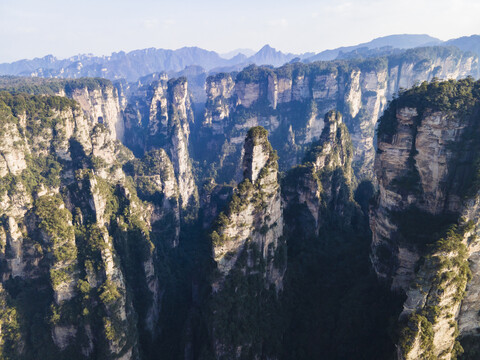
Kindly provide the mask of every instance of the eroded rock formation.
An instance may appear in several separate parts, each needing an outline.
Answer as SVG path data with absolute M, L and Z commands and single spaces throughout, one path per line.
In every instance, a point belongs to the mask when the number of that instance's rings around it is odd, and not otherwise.
M 243 136 L 250 127 L 260 125 L 266 128 L 271 135 L 273 147 L 279 151 L 281 170 L 285 170 L 301 162 L 306 149 L 314 140 L 318 140 L 324 126 L 323 117 L 331 108 L 342 112 L 345 123 L 350 131 L 355 152 L 354 159 L 354 168 L 360 177 L 373 177 L 374 147 L 374 134 L 377 121 L 390 98 L 402 88 L 408 88 L 417 82 L 428 81 L 434 78 L 455 79 L 478 74 L 478 60 L 475 56 L 444 48 L 426 48 L 407 51 L 399 55 L 355 61 L 321 62 L 309 64 L 293 63 L 274 69 L 251 66 L 245 69 L 234 78 L 232 74 L 220 74 L 207 78 L 207 101 L 205 113 L 204 132 L 225 136 L 206 140 L 213 151 L 221 151 L 219 163 L 230 162 L 239 158 Z M 231 172 L 223 176 L 232 176 Z
M 476 152 L 479 145 L 475 138 L 479 128 L 478 117 L 478 84 L 471 79 L 461 81 L 424 84 L 405 92 L 392 102 L 382 118 L 379 130 L 378 152 L 375 168 L 379 184 L 379 196 L 370 218 L 373 236 L 372 249 L 372 262 L 378 275 L 390 282 L 393 290 L 406 292 L 407 298 L 399 321 L 404 324 L 398 348 L 398 358 L 403 359 L 434 358 L 449 359 L 459 354 L 461 348 L 456 340 L 475 333 L 479 323 L 474 321 L 473 308 L 473 287 L 469 286 L 465 296 L 466 284 L 472 278 L 474 284 L 478 275 L 468 268 L 475 269 L 478 249 L 477 239 L 479 215 L 477 207 L 478 197 Z

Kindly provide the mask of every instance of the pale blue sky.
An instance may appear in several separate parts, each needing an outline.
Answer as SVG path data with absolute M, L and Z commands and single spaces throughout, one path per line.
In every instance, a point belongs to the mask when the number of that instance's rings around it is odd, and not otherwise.
M 480 34 L 480 0 L 474 0 L 321 0 L 202 0 L 178 0 L 172 1 L 134 0 L 0 0 L 0 63 L 26 58 L 40 57 L 49 54 L 62 58 L 81 53 L 103 55 L 122 50 L 127 51 L 150 47 L 174 49 L 185 46 L 197 46 L 221 52 L 225 52 L 238 48 L 250 48 L 257 50 L 266 43 L 285 52 L 317 52 L 327 49 L 364 42 L 380 36 L 405 33 L 426 33 L 444 40 L 466 35 Z

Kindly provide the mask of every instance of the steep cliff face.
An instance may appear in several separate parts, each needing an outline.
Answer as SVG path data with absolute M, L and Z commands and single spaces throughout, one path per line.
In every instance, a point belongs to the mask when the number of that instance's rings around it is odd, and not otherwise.
M 156 73 L 141 79 L 135 83 L 118 82 L 114 85 L 108 80 L 96 78 L 83 78 L 76 80 L 12 78 L 3 82 L 1 86 L 9 91 L 39 94 L 65 96 L 77 101 L 86 118 L 92 124 L 103 124 L 109 131 L 113 138 L 119 140 L 134 152 L 137 157 L 141 157 L 146 152 L 156 149 L 164 149 L 172 160 L 179 188 L 181 205 L 184 210 L 190 206 L 194 208 L 198 205 L 198 197 L 193 175 L 191 160 L 189 155 L 190 127 L 194 121 L 192 107 L 185 77 L 169 81 L 165 73 Z M 80 136 L 87 137 L 88 133 L 84 133 Z
M 375 168 L 379 184 L 379 193 L 376 206 L 372 209 L 370 222 L 373 235 L 372 250 L 372 261 L 377 274 L 390 282 L 392 289 L 406 292 L 407 298 L 401 318 L 403 328 L 398 349 L 398 357 L 404 359 L 431 358 L 450 359 L 458 354 L 461 348 L 455 341 L 458 334 L 462 337 L 474 333 L 478 323 L 474 321 L 476 304 L 473 298 L 474 286 L 469 285 L 464 307 L 462 303 L 467 283 L 473 275 L 473 285 L 477 275 L 470 272 L 469 266 L 475 268 L 478 249 L 477 241 L 478 225 L 477 194 L 478 190 L 476 152 L 478 148 L 478 92 L 479 84 L 469 79 L 463 81 L 423 84 L 403 93 L 391 103 L 381 120 L 379 131 L 378 153 Z M 459 334 L 457 326 L 463 324 Z
M 124 123 L 122 111 L 122 105 L 117 90 L 109 80 L 98 78 L 83 78 L 75 80 L 69 79 L 58 79 L 7 77 L 0 83 L 0 89 L 16 93 L 22 92 L 34 95 L 53 95 L 71 98 L 77 102 L 83 112 L 86 119 L 93 124 L 99 123 L 103 124 L 108 128 L 114 139 L 123 141 L 124 131 Z
M 164 152 L 153 153 L 139 164 L 132 154 L 115 139 L 119 134 L 107 124 L 86 116 L 77 102 L 63 97 L 0 94 L 0 151 L 1 155 L 0 204 L 0 221 L 2 304 L 1 326 L 9 332 L 2 332 L 3 354 L 8 357 L 25 359 L 58 357 L 132 359 L 139 358 L 138 333 L 156 332 L 162 292 L 158 256 L 159 249 L 175 246 L 179 241 L 175 228 L 168 235 L 161 225 L 165 218 L 173 225 L 178 217 L 178 189 L 172 166 Z M 129 168 L 137 183 L 139 195 L 132 179 L 126 176 L 121 167 Z M 149 195 L 162 198 L 164 202 L 145 203 Z
M 259 330 L 267 324 L 273 325 L 274 320 L 267 314 L 279 307 L 278 293 L 282 289 L 286 255 L 283 234 L 283 214 L 277 170 L 277 158 L 267 138 L 267 131 L 259 126 L 249 130 L 244 144 L 245 154 L 243 163 L 244 179 L 234 193 L 225 213 L 219 215 L 215 229 L 211 235 L 216 270 L 212 280 L 212 293 L 210 301 L 210 323 L 213 339 L 213 351 L 217 359 L 242 358 L 246 356 L 250 358 L 259 358 L 267 353 L 270 359 L 275 356 L 274 349 L 271 344 L 277 342 L 279 338 L 273 335 L 278 330 L 272 329 L 272 334 L 266 334 Z
M 164 149 L 150 151 L 140 160 L 131 161 L 124 167 L 126 174 L 131 176 L 136 184 L 137 191 L 139 198 L 149 203 L 148 206 L 152 209 L 150 221 L 158 230 L 168 234 L 166 240 L 172 241 L 172 246 L 177 246 L 179 241 L 180 226 L 179 225 L 180 219 L 179 188 L 176 179 L 173 165 Z M 164 228 L 161 230 L 160 222 Z M 166 230 L 174 231 L 172 233 Z
M 395 251 L 399 256 L 399 263 L 395 271 L 382 263 L 381 254 L 385 248 L 389 248 L 389 242 L 400 243 L 393 234 L 398 230 L 398 226 L 393 223 L 391 213 L 405 211 L 415 206 L 421 212 L 437 215 L 459 212 L 461 204 L 459 193 L 451 191 L 448 183 L 452 175 L 449 166 L 456 155 L 454 149 L 446 145 L 461 141 L 466 124 L 460 117 L 450 113 L 428 110 L 419 115 L 417 107 L 402 107 L 394 110 L 397 121 L 397 128 L 390 141 L 384 141 L 385 137 L 380 139 L 376 168 L 379 184 L 379 206 L 372 219 L 374 258 L 374 264 L 378 274 L 385 277 L 393 277 L 393 288 L 406 288 L 412 279 L 415 264 L 418 259 L 419 250 L 414 250 L 411 245 L 399 246 Z
M 206 83 L 206 91 L 208 102 L 205 109 L 204 124 L 205 125 L 212 127 L 213 133 L 216 134 L 220 133 L 223 129 L 223 125 L 222 121 L 230 116 L 231 104 L 230 99 L 234 94 L 235 83 L 230 75 L 222 73 L 214 77 L 210 77 Z
M 317 235 L 321 226 L 325 224 L 325 213 L 327 209 L 340 216 L 349 217 L 344 211 L 349 199 L 351 188 L 355 182 L 352 167 L 353 149 L 348 131 L 342 120 L 341 114 L 335 111 L 331 111 L 325 115 L 325 125 L 319 140 L 314 144 L 305 157 L 304 164 L 293 169 L 288 173 L 283 184 L 283 195 L 285 203 L 296 212 L 302 207 L 305 211 L 302 221 L 298 222 L 296 216 L 290 227 L 293 235 L 296 231 L 305 232 L 310 232 L 313 236 Z M 311 222 L 308 230 L 304 227 L 309 218 Z
M 165 131 L 165 129 L 159 129 L 162 125 L 166 126 L 168 118 L 168 106 L 167 102 L 168 80 L 168 76 L 162 73 L 153 75 L 145 79 L 141 79 L 135 83 L 117 83 L 116 85 L 120 94 L 122 106 L 124 106 L 125 128 L 129 135 L 125 140 L 125 144 L 138 156 L 148 150 L 147 143 L 148 136 L 156 134 L 159 131 Z
M 177 180 L 181 206 L 185 209 L 190 206 L 198 207 L 198 194 L 193 175 L 192 163 L 189 154 L 189 146 L 190 126 L 194 120 L 188 91 L 186 77 L 168 81 L 164 75 L 160 79 L 131 89 L 125 89 L 129 92 L 125 115 L 126 131 L 133 136 L 125 138 L 125 144 L 132 149 L 138 156 L 148 150 L 163 148 L 171 158 Z
M 455 79 L 478 74 L 478 60 L 475 56 L 466 54 L 450 48 L 424 48 L 409 50 L 399 55 L 361 60 L 319 62 L 306 65 L 298 63 L 286 65 L 277 69 L 249 67 L 240 72 L 233 81 L 232 74 L 220 74 L 207 79 L 207 100 L 203 132 L 226 135 L 215 140 L 217 144 L 211 143 L 210 148 L 220 151 L 220 168 L 238 159 L 242 140 L 245 133 L 251 126 L 262 125 L 271 133 L 272 144 L 281 157 L 280 169 L 285 170 L 299 163 L 308 145 L 318 138 L 322 131 L 324 114 L 335 108 L 342 112 L 346 124 L 350 132 L 355 150 L 354 167 L 360 177 L 373 177 L 374 133 L 377 121 L 384 109 L 388 99 L 401 88 L 407 88 L 418 82 L 434 78 Z M 225 177 L 232 176 L 232 170 L 226 170 Z
M 120 103 L 116 88 L 111 84 L 101 82 L 96 86 L 84 86 L 81 82 L 74 86 L 75 82 L 67 82 L 65 88 L 66 94 L 60 93 L 60 97 L 66 95 L 76 101 L 84 112 L 85 117 L 92 123 L 98 123 L 103 124 L 108 128 L 114 139 L 124 141 L 124 121 Z

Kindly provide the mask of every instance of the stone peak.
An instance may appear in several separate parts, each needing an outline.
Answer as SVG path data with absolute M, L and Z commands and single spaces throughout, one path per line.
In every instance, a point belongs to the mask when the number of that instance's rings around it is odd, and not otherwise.
M 342 117 L 341 113 L 335 110 L 331 110 L 324 116 L 324 127 L 321 134 L 320 139 L 320 143 L 324 143 L 328 141 L 334 141 L 336 137 L 337 130 L 342 123 Z
M 324 131 L 327 130 L 331 133 L 332 129 L 336 129 L 342 122 L 342 114 L 339 112 L 335 110 L 331 110 L 325 115 L 324 120 L 324 125 L 325 123 Z
M 267 142 L 268 144 L 268 132 L 264 127 L 260 126 L 256 126 L 249 129 L 248 133 L 247 131 L 246 141 L 253 141 L 255 144 L 260 143 Z
M 266 44 L 256 53 L 259 54 L 274 54 L 278 51 L 276 49 L 272 47 L 268 44 Z
M 247 134 L 244 146 L 243 170 L 244 178 L 248 178 L 253 183 L 257 180 L 261 171 L 267 163 L 273 154 L 273 150 L 268 140 L 268 131 L 261 126 L 257 126 L 250 129 Z
M 353 154 L 352 152 L 351 141 L 347 128 L 342 122 L 342 114 L 333 110 L 327 113 L 324 119 L 325 125 L 319 140 L 317 141 L 307 153 L 305 159 L 307 162 L 311 162 L 318 171 L 326 166 L 335 168 L 340 167 L 344 168 L 349 174 L 351 170 L 350 166 Z

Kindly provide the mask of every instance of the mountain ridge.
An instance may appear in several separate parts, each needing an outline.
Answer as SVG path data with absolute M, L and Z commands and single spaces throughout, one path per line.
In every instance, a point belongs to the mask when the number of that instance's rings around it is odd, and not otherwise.
M 156 72 L 179 72 L 192 65 L 201 66 L 207 72 L 238 71 L 250 64 L 280 66 L 291 61 L 301 61 L 305 62 L 322 61 L 361 56 L 354 51 L 368 50 L 375 55 L 386 49 L 406 49 L 415 47 L 436 45 L 443 46 L 456 46 L 465 51 L 470 51 L 480 55 L 480 36 L 476 35 L 454 39 L 443 42 L 436 38 L 423 34 L 396 34 L 377 38 L 365 43 L 322 51 L 316 54 L 311 52 L 300 54 L 286 53 L 276 49 L 267 44 L 253 54 L 243 54 L 240 50 L 234 50 L 229 58 L 217 52 L 196 47 L 182 47 L 174 50 L 170 49 L 152 48 L 139 49 L 127 52 L 123 51 L 114 52 L 109 55 L 97 56 L 90 54 L 79 54 L 64 59 L 60 59 L 51 54 L 33 59 L 23 59 L 9 63 L 0 63 L 0 75 L 9 75 L 76 78 L 83 77 L 104 77 L 112 80 L 125 79 L 129 81 L 134 81 L 143 76 Z

